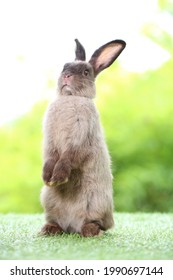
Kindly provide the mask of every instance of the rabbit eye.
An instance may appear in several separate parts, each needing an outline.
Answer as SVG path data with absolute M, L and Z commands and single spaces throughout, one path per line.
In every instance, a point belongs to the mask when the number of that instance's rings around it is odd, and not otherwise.
M 89 70 L 87 69 L 84 70 L 84 75 L 87 76 L 88 76 L 89 72 Z

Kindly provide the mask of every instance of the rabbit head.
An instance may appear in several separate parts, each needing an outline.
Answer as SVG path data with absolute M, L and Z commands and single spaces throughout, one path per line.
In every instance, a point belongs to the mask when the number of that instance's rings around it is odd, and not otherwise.
M 103 70 L 108 67 L 113 63 L 123 50 L 127 44 L 121 40 L 115 40 L 108 43 L 102 46 L 93 53 L 89 62 L 85 61 L 86 57 L 84 48 L 79 41 L 75 39 L 76 44 L 76 48 L 75 55 L 76 53 L 75 61 L 70 63 L 65 64 L 58 81 L 58 91 L 60 95 L 69 95 L 85 97 L 92 98 L 95 96 L 95 79 L 98 74 Z

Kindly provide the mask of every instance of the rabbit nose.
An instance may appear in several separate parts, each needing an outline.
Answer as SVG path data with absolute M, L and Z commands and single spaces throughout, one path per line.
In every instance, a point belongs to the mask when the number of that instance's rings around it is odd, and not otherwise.
M 64 84 L 68 85 L 72 79 L 72 74 L 68 73 L 64 73 L 63 76 L 63 84 Z

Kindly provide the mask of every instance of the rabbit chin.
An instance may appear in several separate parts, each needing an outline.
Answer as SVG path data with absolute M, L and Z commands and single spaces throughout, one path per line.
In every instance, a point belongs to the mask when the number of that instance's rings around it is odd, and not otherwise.
M 65 85 L 61 88 L 60 95 L 66 95 L 66 96 L 70 95 L 74 95 L 73 92 L 72 88 L 68 85 Z
M 96 85 L 92 84 L 92 88 L 86 89 L 85 90 L 81 88 L 82 89 L 77 89 L 72 87 L 69 85 L 63 85 L 60 89 L 59 87 L 58 93 L 59 91 L 59 95 L 64 96 L 75 96 L 91 98 L 91 99 L 95 97 L 95 86 Z

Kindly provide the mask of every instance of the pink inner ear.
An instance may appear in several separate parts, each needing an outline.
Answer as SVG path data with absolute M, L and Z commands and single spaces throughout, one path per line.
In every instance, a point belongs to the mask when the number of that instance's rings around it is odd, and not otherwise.
M 112 43 L 114 44 L 111 44 L 104 49 L 103 50 L 96 61 L 95 68 L 98 69 L 101 67 L 107 67 L 115 60 L 122 48 L 122 45 L 117 43 L 118 44 Z

